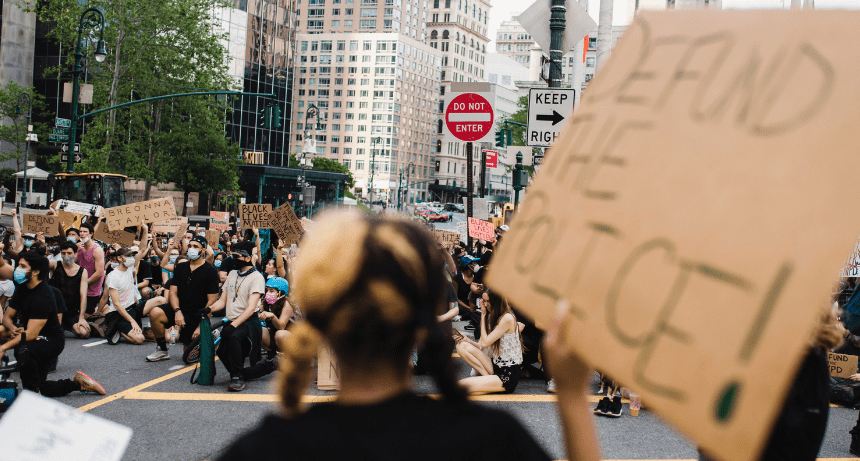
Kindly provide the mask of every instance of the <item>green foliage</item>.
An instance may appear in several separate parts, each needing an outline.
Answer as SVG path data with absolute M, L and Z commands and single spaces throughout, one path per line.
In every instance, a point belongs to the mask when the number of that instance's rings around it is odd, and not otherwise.
M 329 159 L 322 157 L 314 157 L 313 162 L 313 170 L 328 171 L 346 174 L 347 178 L 345 184 L 348 189 L 354 187 L 354 179 L 351 173 L 347 167 L 334 160 Z M 290 154 L 289 163 L 289 167 L 296 168 L 300 168 L 299 162 L 296 158 L 295 154 Z
M 13 190 L 15 189 L 16 178 L 15 177 L 16 170 L 12 168 L 0 168 L 0 185 L 5 185 L 8 189 Z
M 0 141 L 4 141 L 12 145 L 13 149 L 0 155 L 0 161 L 16 160 L 17 171 L 24 169 L 24 154 L 26 146 L 27 124 L 27 113 L 28 107 L 24 101 L 20 107 L 21 115 L 15 115 L 19 95 L 26 93 L 29 97 L 32 105 L 32 114 L 34 118 L 46 112 L 44 97 L 36 92 L 32 86 L 21 86 L 10 80 L 0 91 L 0 119 L 10 119 L 10 124 L 0 126 Z M 47 142 L 48 128 L 44 123 L 30 122 L 34 127 L 33 132 L 37 134 L 40 142 Z M 35 160 L 34 156 L 31 160 Z
M 524 95 L 518 101 L 519 110 L 508 117 L 500 119 L 496 126 L 496 130 L 505 130 L 504 120 L 518 123 L 527 124 L 528 118 L 528 96 Z M 508 128 L 512 130 L 513 134 L 513 145 L 518 146 L 522 146 L 526 145 L 526 128 L 518 125 L 509 124 Z
M 94 85 L 93 104 L 83 107 L 81 112 L 88 112 L 136 100 L 172 94 L 212 90 L 231 90 L 234 84 L 227 75 L 227 51 L 220 40 L 224 36 L 213 31 L 213 13 L 231 4 L 224 0 L 89 0 L 84 4 L 76 0 L 54 0 L 43 2 L 29 1 L 41 20 L 56 24 L 49 34 L 65 46 L 63 52 L 71 55 L 74 51 L 81 14 L 87 6 L 99 8 L 105 15 L 104 39 L 108 50 L 107 59 L 101 63 L 89 59 L 89 82 Z M 207 122 L 194 129 L 197 140 L 212 141 L 212 152 L 221 152 L 225 141 L 223 125 L 225 100 L 204 96 L 194 96 L 133 105 L 106 112 L 87 119 L 87 132 L 82 141 L 83 163 L 75 170 L 114 172 L 151 182 L 164 182 L 175 176 L 175 157 L 180 144 L 172 131 L 185 122 L 172 119 L 179 112 L 196 119 L 205 118 Z M 100 33 L 92 27 L 84 27 L 83 53 L 91 58 Z M 212 114 L 220 118 L 217 122 L 201 115 L 201 106 L 219 106 Z M 71 69 L 72 63 L 70 59 L 64 66 L 46 69 L 46 76 Z M 201 149 L 191 149 L 198 156 Z

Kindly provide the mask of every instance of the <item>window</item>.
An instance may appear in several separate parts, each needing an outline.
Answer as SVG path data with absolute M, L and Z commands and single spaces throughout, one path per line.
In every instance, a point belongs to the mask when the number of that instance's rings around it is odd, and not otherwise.
M 330 147 L 330 153 L 335 155 L 338 154 L 338 147 Z
M 435 30 L 433 30 L 430 35 L 430 38 L 435 40 L 436 39 L 438 38 L 438 32 Z
M 448 30 L 443 30 L 442 35 L 442 39 L 445 40 L 450 38 Z
M 586 60 L 586 67 L 595 67 L 595 57 L 587 57 Z
M 377 15 L 377 9 L 373 8 L 361 8 L 360 11 L 360 17 L 376 17 Z
M 344 20 L 344 26 L 345 28 L 349 28 L 353 26 L 353 20 Z
M 323 29 L 324 27 L 323 25 L 324 21 L 322 20 L 308 20 L 307 24 L 307 28 L 313 30 Z
M 351 160 L 349 159 L 343 159 L 342 161 L 344 166 L 348 169 L 351 167 Z M 348 148 L 345 148 L 344 150 L 344 154 L 347 155 L 347 151 L 352 150 Z
M 596 37 L 589 37 L 589 50 L 594 50 L 596 49 L 596 45 L 597 39 Z
M 340 21 L 338 20 L 332 20 L 331 22 L 331 26 L 332 28 L 336 28 L 340 27 Z
M 363 170 L 364 168 L 364 161 L 362 160 L 357 160 L 356 163 L 356 169 L 359 170 Z

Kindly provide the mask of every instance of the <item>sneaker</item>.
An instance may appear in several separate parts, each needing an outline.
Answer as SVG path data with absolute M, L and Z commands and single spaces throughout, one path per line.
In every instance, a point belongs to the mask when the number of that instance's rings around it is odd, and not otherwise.
M 850 453 L 856 456 L 860 456 L 860 433 L 854 433 L 853 428 L 850 432 L 851 436 L 851 442 L 849 448 Z
M 100 384 L 90 377 L 81 371 L 77 371 L 73 379 L 73 381 L 79 384 L 81 392 L 90 392 L 95 393 L 101 395 L 105 395 L 106 393 L 104 389 Z
M 554 380 L 555 379 L 550 379 L 547 384 L 547 392 L 552 393 L 556 393 L 556 386 Z
M 235 392 L 239 392 L 245 389 L 245 383 L 243 377 L 232 377 L 230 385 L 228 387 L 228 391 Z
M 152 354 L 151 354 L 146 357 L 146 361 L 150 362 L 154 362 L 166 360 L 170 359 L 168 352 L 169 351 L 163 350 L 156 346 L 156 351 Z
M 109 334 L 106 336 L 107 340 L 108 345 L 115 345 L 120 341 L 121 337 L 121 333 L 118 329 L 113 332 L 114 333 Z
M 602 416 L 606 416 L 610 406 L 612 402 L 608 397 L 603 397 L 598 403 L 598 404 L 593 412 L 594 414 Z
M 612 401 L 608 404 L 608 408 L 604 416 L 614 417 L 616 418 L 621 416 L 623 412 L 623 406 L 621 402 L 621 396 L 619 395 L 614 396 Z M 609 398 L 603 398 L 608 399 Z

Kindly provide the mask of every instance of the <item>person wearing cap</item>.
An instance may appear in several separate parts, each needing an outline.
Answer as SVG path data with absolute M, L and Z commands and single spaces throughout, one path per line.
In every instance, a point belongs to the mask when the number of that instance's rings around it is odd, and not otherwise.
M 175 325 L 180 329 L 178 341 L 187 347 L 198 334 L 201 317 L 200 311 L 216 302 L 219 290 L 219 279 L 218 270 L 203 257 L 207 244 L 206 238 L 195 235 L 189 239 L 187 253 L 188 261 L 177 262 L 173 267 L 173 276 L 170 283 L 169 304 L 154 307 L 150 312 L 150 323 L 156 343 L 156 351 L 145 358 L 151 362 L 166 360 L 170 358 L 165 337 L 165 329 Z
M 458 263 L 461 269 L 452 279 L 456 289 L 459 310 L 459 314 L 462 318 L 466 319 L 470 318 L 472 310 L 469 299 L 472 284 L 476 283 L 476 275 L 473 269 L 477 264 L 478 258 L 470 255 L 465 255 L 460 258 Z
M 109 344 L 116 344 L 121 336 L 133 344 L 141 344 L 144 340 L 144 335 L 138 323 L 138 312 L 136 308 L 141 298 L 137 285 L 134 269 L 143 257 L 143 253 L 132 248 L 120 248 L 111 255 L 112 262 L 118 263 L 116 267 L 108 276 L 105 282 L 108 298 L 108 312 L 105 318 L 105 336 Z M 144 235 L 148 232 L 145 224 L 144 224 Z
M 266 290 L 265 280 L 262 274 L 256 270 L 252 263 L 253 243 L 249 241 L 244 241 L 232 246 L 232 269 L 225 283 L 220 297 L 216 303 L 212 305 L 212 311 L 226 309 L 226 315 L 231 322 L 222 328 L 217 354 L 230 373 L 231 380 L 228 390 L 234 392 L 242 391 L 245 387 L 244 365 L 245 357 L 249 357 L 252 368 L 260 359 L 260 352 L 262 333 L 262 328 L 256 309 Z
M 139 262 L 135 269 L 136 277 L 137 287 L 143 300 L 149 300 L 152 296 L 152 290 L 151 285 L 153 277 L 152 274 L 152 267 L 147 259 L 148 249 L 145 249 Z M 140 240 L 134 240 L 133 245 L 131 248 L 135 252 L 139 251 L 140 244 Z

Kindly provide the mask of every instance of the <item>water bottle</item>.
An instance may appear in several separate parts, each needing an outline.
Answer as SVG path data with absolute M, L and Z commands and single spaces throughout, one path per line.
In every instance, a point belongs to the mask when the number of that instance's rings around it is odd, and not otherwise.
M 176 332 L 175 328 L 171 328 L 170 330 L 169 339 L 170 344 L 173 345 L 176 343 Z

